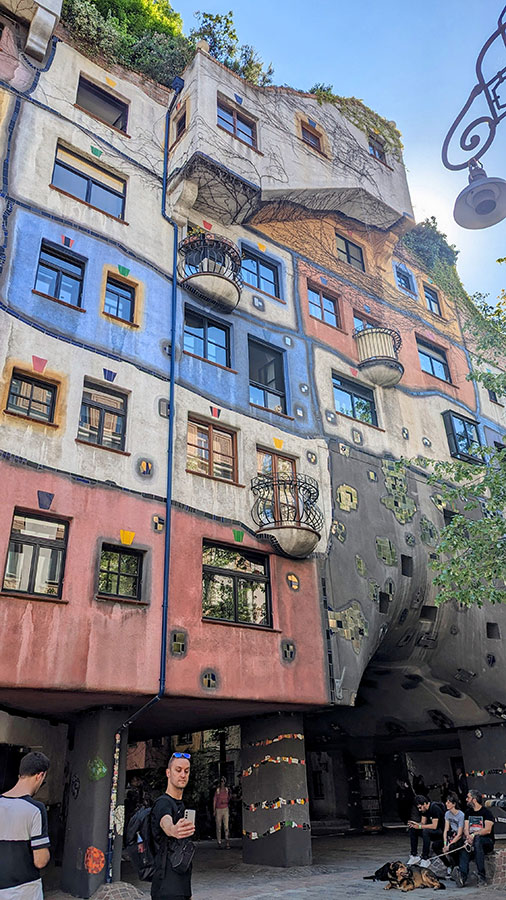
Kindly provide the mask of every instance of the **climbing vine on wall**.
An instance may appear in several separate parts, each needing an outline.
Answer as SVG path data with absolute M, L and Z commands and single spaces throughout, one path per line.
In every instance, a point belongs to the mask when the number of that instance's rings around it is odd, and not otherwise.
M 367 135 L 374 135 L 380 140 L 386 151 L 390 153 L 400 161 L 403 147 L 400 133 L 396 126 L 395 122 L 387 120 L 371 109 L 361 100 L 354 97 L 344 97 L 333 93 L 333 86 L 317 83 L 310 89 L 310 93 L 314 94 L 321 106 L 324 102 L 331 103 L 339 109 L 343 116 Z
M 431 217 L 416 226 L 401 239 L 401 243 L 413 253 L 420 261 L 423 267 L 432 277 L 434 281 L 449 297 L 458 298 L 466 301 L 470 299 L 463 286 L 456 268 L 456 263 L 459 252 L 454 245 L 449 244 L 446 235 L 439 230 L 435 217 Z

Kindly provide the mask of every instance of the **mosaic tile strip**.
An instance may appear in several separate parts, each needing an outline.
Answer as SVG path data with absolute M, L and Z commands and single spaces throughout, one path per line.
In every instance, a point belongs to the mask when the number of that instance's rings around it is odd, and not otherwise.
M 342 484 L 338 486 L 336 494 L 336 500 L 340 509 L 346 512 L 356 511 L 358 507 L 358 495 L 356 489 L 349 485 L 345 484 Z
M 297 765 L 305 765 L 305 759 L 300 759 L 293 757 L 283 756 L 274 757 L 266 756 L 258 762 L 253 764 L 242 772 L 242 777 L 244 778 L 252 775 L 253 771 L 263 765 L 268 763 L 277 764 L 284 764 L 282 763 Z
M 254 812 L 260 809 L 268 809 L 281 808 L 282 806 L 297 805 L 304 805 L 308 803 L 308 798 L 298 798 L 289 800 L 279 797 L 272 800 L 261 801 L 249 805 L 243 802 L 243 808 L 250 812 Z
M 248 746 L 252 747 L 269 746 L 274 743 L 289 739 L 296 740 L 304 741 L 304 735 L 301 733 L 290 733 L 288 734 L 281 734 L 271 739 L 266 739 L 256 742 L 249 742 Z
M 376 553 L 379 559 L 383 561 L 387 565 L 395 566 L 398 562 L 396 549 L 392 542 L 389 538 L 380 537 L 376 537 Z
M 346 525 L 338 520 L 333 520 L 331 528 L 332 535 L 333 533 L 341 543 L 345 542 L 347 534 Z
M 396 464 L 389 460 L 382 460 L 381 466 L 383 472 L 387 496 L 381 498 L 381 502 L 392 511 L 395 517 L 400 524 L 405 524 L 412 519 L 416 510 L 416 503 L 407 495 L 408 487 L 406 475 L 397 470 Z
M 344 609 L 337 612 L 333 610 L 329 607 L 328 611 L 329 627 L 346 640 L 351 642 L 354 652 L 359 655 L 364 640 L 368 635 L 368 623 L 363 614 L 361 607 L 357 601 L 353 601 L 349 606 Z
M 422 542 L 428 546 L 434 547 L 438 541 L 439 533 L 434 524 L 423 514 L 420 521 L 420 533 Z
M 310 826 L 309 823 L 297 823 L 289 820 L 287 821 L 279 822 L 272 826 L 266 831 L 260 834 L 256 832 L 250 832 L 243 830 L 242 835 L 249 839 L 255 840 L 280 831 L 285 828 L 295 828 L 305 830 L 310 830 Z
M 367 573 L 367 568 L 365 563 L 363 559 L 357 554 L 355 557 L 355 562 L 357 571 L 360 576 L 366 577 Z

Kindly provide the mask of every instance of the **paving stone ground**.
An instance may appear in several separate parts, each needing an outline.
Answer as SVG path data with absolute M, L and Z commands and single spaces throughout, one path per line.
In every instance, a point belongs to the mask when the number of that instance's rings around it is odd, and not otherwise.
M 372 874 L 384 862 L 395 859 L 406 860 L 409 855 L 409 844 L 407 835 L 396 831 L 374 836 L 329 836 L 313 838 L 313 866 L 285 869 L 247 865 L 242 863 L 240 841 L 233 841 L 231 850 L 220 850 L 209 841 L 198 844 L 193 873 L 193 900 L 285 900 L 375 900 L 383 897 L 383 883 L 362 880 L 364 875 Z M 460 891 L 451 880 L 446 880 L 447 900 L 457 900 L 456 894 L 463 900 L 484 900 L 488 896 L 492 900 L 498 900 L 498 890 L 504 895 L 504 889 L 468 887 Z M 130 864 L 123 864 L 122 879 L 135 885 L 144 896 L 150 894 L 150 884 L 136 881 Z M 46 900 L 73 900 L 69 895 L 54 890 L 45 892 Z M 424 900 L 437 900 L 439 893 L 425 889 L 423 896 Z M 109 900 L 120 900 L 120 897 L 111 896 Z

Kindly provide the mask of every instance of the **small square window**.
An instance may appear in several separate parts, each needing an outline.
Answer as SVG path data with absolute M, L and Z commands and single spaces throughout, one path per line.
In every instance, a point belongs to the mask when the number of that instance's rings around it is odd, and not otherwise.
M 215 673 L 211 671 L 207 671 L 202 674 L 202 686 L 207 689 L 217 689 L 217 677 Z
M 502 405 L 499 400 L 498 395 L 496 391 L 492 389 L 487 389 L 488 393 L 489 400 L 493 403 L 500 405 Z
M 441 309 L 439 299 L 437 292 L 433 289 L 424 284 L 424 293 L 428 310 L 434 314 L 440 317 L 442 316 Z
M 312 127 L 308 124 L 303 123 L 301 126 L 301 134 L 303 142 L 308 144 L 317 150 L 321 152 L 321 137 L 319 133 Z
M 53 384 L 37 379 L 14 370 L 11 380 L 7 401 L 6 410 L 39 422 L 53 423 L 57 392 L 57 386 Z
M 175 141 L 179 140 L 184 133 L 186 129 L 186 123 L 187 119 L 186 114 L 186 107 L 181 114 L 180 114 L 175 123 Z
M 369 135 L 369 152 L 371 156 L 372 156 L 382 163 L 386 163 L 386 156 L 384 146 L 382 142 L 376 137 L 372 135 Z
M 487 639 L 500 640 L 501 638 L 500 629 L 498 624 L 494 622 L 486 622 L 486 631 Z
M 417 345 L 421 369 L 425 372 L 451 384 L 451 379 L 445 351 L 440 349 L 417 338 Z
M 233 107 L 220 99 L 218 99 L 217 108 L 217 124 L 243 142 L 254 148 L 257 146 L 256 126 L 255 122 L 239 112 Z
M 286 413 L 286 405 L 284 375 L 283 353 L 269 346 L 249 339 L 249 379 L 250 383 L 249 398 L 251 404 L 277 412 Z
M 139 551 L 103 543 L 101 552 L 98 585 L 98 596 L 122 600 L 141 601 L 141 591 L 143 554 Z
M 396 265 L 395 270 L 396 278 L 398 286 L 404 291 L 413 295 L 416 295 L 415 284 L 413 276 L 404 266 Z
M 402 575 L 409 577 L 413 577 L 413 557 L 401 554 L 401 567 Z
M 100 87 L 80 76 L 76 100 L 76 105 L 88 112 L 97 119 L 106 124 L 121 131 L 126 132 L 128 113 L 128 105 Z
M 124 450 L 126 423 L 127 399 L 124 394 L 85 380 L 84 384 L 78 433 L 78 439 L 95 445 L 117 450 Z
M 338 300 L 317 286 L 308 284 L 308 302 L 309 312 L 312 317 L 334 327 L 339 327 Z
M 292 662 L 295 660 L 296 652 L 296 647 L 294 642 L 289 640 L 283 640 L 281 646 L 282 657 L 283 661 L 288 662 Z
M 41 246 L 38 263 L 34 290 L 44 295 L 76 307 L 81 307 L 82 290 L 86 260 L 83 258 L 47 241 L 43 240 Z
M 420 615 L 420 619 L 426 621 L 433 623 L 437 620 L 437 607 L 433 606 L 425 605 L 421 607 Z
M 127 322 L 133 323 L 135 312 L 135 287 L 115 279 L 110 274 L 107 278 L 104 302 L 104 313 Z
M 183 656 L 186 654 L 187 646 L 187 632 L 175 630 L 171 634 L 170 646 L 172 654 L 175 656 Z
M 3 591 L 24 593 L 41 596 L 60 598 L 62 594 L 63 581 L 68 530 L 68 522 L 42 517 L 29 513 L 15 511 L 12 524 L 3 582 Z
M 362 249 L 357 245 L 340 235 L 336 233 L 337 256 L 340 260 L 364 272 L 365 268 Z
M 281 295 L 279 283 L 279 268 L 277 264 L 269 261 L 263 256 L 248 249 L 243 249 L 242 254 L 242 258 L 241 273 L 245 283 L 250 286 L 279 299 Z
M 333 375 L 333 382 L 334 400 L 336 412 L 341 413 L 357 420 L 373 425 L 377 425 L 377 417 L 374 396 L 374 392 L 362 385 L 348 380 L 338 375 Z

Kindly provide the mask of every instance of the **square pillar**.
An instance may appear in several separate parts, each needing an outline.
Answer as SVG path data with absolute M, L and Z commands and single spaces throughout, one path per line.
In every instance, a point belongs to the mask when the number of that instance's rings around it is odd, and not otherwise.
M 119 880 L 124 816 L 124 794 L 126 751 L 128 736 L 127 730 L 123 730 L 119 759 L 115 753 L 115 734 L 127 715 L 124 711 L 102 709 L 82 714 L 76 724 L 72 751 L 69 755 L 70 784 L 67 819 L 62 871 L 62 890 L 81 898 L 89 898 L 106 879 L 108 864 L 108 840 L 111 809 L 111 789 L 114 783 L 116 787 L 112 810 L 114 842 L 113 867 L 113 880 Z
M 245 863 L 279 866 L 293 866 L 310 865 L 312 861 L 310 823 L 302 714 L 280 714 L 246 721 L 241 724 L 242 746 L 243 846 L 243 859 Z

